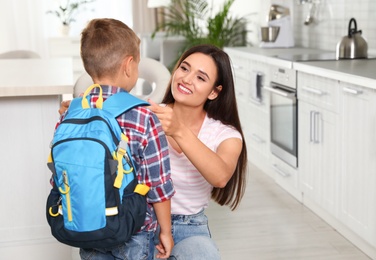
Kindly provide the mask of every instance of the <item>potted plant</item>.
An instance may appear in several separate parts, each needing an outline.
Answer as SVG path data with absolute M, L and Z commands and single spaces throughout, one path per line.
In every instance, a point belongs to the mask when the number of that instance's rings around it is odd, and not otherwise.
M 172 0 L 170 4 L 163 13 L 164 17 L 163 22 L 159 25 L 156 28 L 152 35 L 152 39 L 158 31 L 164 31 L 166 36 L 175 35 L 183 36 L 185 39 L 185 43 L 181 51 L 182 52 L 194 45 L 205 43 L 215 45 L 221 48 L 225 46 L 246 46 L 247 44 L 246 36 L 248 31 L 246 29 L 247 20 L 246 17 L 231 17 L 229 11 L 235 0 L 226 0 L 219 10 L 215 14 L 212 8 L 209 7 L 207 0 Z
M 60 0 L 59 3 L 58 8 L 55 10 L 51 10 L 47 11 L 47 14 L 53 14 L 59 18 L 62 24 L 62 30 L 66 31 L 62 33 L 66 35 L 69 31 L 69 27 L 71 23 L 75 21 L 75 18 L 79 11 L 82 6 L 93 2 L 96 0 L 72 0 L 74 1 L 66 0 Z

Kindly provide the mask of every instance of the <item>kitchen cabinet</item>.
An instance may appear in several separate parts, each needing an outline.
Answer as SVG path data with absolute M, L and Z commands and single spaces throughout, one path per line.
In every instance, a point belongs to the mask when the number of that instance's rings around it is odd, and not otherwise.
M 341 82 L 340 87 L 342 101 L 341 103 L 342 155 L 342 165 L 340 183 L 341 190 L 339 219 L 348 227 L 372 245 L 376 247 L 376 142 L 376 90 L 355 85 Z
M 376 59 L 292 62 L 289 66 L 283 58 L 279 59 L 274 55 L 283 54 L 288 50 L 253 48 L 224 48 L 233 60 L 239 109 L 249 152 L 249 160 L 270 176 L 281 186 L 335 229 L 364 252 L 372 259 L 376 259 L 376 115 Z M 298 168 L 292 168 L 270 153 L 270 110 L 270 97 L 264 92 L 261 105 L 252 101 L 250 88 L 252 80 L 250 75 L 253 70 L 264 72 L 263 86 L 271 80 L 272 66 L 294 69 L 297 73 L 298 117 Z M 302 51 L 291 49 L 291 53 Z M 260 147 L 267 147 L 263 151 Z M 264 162 L 259 158 L 264 158 Z
M 339 94 L 337 81 L 300 72 L 298 72 L 297 80 L 298 84 L 298 98 L 299 102 L 298 117 L 298 147 L 299 155 L 298 159 L 299 169 L 299 182 L 303 203 L 308 205 L 313 203 L 333 216 L 338 216 L 339 171 L 340 153 L 339 124 L 338 105 Z
M 269 65 L 262 62 L 256 61 L 244 54 L 244 52 L 233 49 L 226 49 L 226 51 L 230 57 L 233 67 L 234 78 L 237 101 L 240 119 L 242 126 L 247 146 L 248 160 L 266 173 L 270 174 L 270 123 L 269 108 L 270 104 L 268 92 L 262 87 L 260 89 L 260 99 L 253 98 L 252 91 L 256 83 L 254 75 L 259 73 L 261 81 L 261 87 L 269 82 Z
M 51 188 L 49 181 L 51 173 L 46 164 L 55 125 L 59 117 L 57 112 L 60 106 L 61 95 L 72 92 L 73 85 L 72 76 L 72 64 L 70 59 L 0 59 L 0 79 L 0 119 L 2 123 L 0 130 L 0 159 L 1 178 L 0 187 L 1 192 L 0 201 L 2 208 L 0 216 L 0 259 L 44 259 L 65 260 L 70 258 L 71 252 L 71 247 L 61 244 L 51 235 L 51 231 L 46 220 L 46 200 Z
M 299 191 L 298 175 L 298 171 L 297 169 L 292 167 L 277 157 L 272 154 L 270 157 L 271 166 L 271 170 L 274 174 L 274 178 L 275 182 L 288 192 L 291 195 L 301 202 L 302 201 L 302 197 L 300 192 Z

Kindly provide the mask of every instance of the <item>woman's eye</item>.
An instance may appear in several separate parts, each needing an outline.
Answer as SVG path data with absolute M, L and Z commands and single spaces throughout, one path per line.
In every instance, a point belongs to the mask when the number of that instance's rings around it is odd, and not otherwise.
M 184 66 L 180 66 L 180 67 L 183 71 L 187 71 L 188 69 Z
M 205 79 L 203 77 L 199 76 L 198 75 L 198 79 L 201 81 L 205 81 Z

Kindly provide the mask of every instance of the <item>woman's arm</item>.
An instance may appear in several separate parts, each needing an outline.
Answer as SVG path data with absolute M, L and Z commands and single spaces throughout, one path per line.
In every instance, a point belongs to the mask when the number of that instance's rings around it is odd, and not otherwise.
M 198 138 L 174 113 L 172 108 L 168 107 L 162 107 L 149 100 L 151 104 L 150 108 L 157 116 L 162 124 L 165 133 L 173 139 L 187 157 L 203 176 L 212 186 L 221 188 L 225 186 L 232 176 L 235 170 L 242 147 L 242 143 L 241 139 L 235 138 L 230 138 L 223 141 L 219 146 L 216 152 L 213 151 L 204 144 Z
M 216 152 L 213 151 L 200 141 L 195 134 L 182 124 L 179 131 L 172 136 L 181 149 L 187 157 L 208 182 L 215 187 L 223 188 L 231 178 L 235 170 L 242 147 L 242 143 L 241 139 L 235 138 L 230 138 L 223 141 L 218 147 Z

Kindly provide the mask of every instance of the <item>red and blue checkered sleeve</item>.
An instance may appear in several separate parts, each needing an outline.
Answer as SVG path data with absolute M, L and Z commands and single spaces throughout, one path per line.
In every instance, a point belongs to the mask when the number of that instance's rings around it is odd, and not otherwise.
M 161 202 L 171 198 L 175 192 L 171 177 L 171 173 L 169 151 L 167 139 L 162 128 L 162 126 L 158 119 L 154 114 L 150 114 L 147 135 L 147 144 L 144 151 L 145 173 L 146 173 L 144 181 L 150 188 L 148 195 L 148 202 L 150 203 Z

